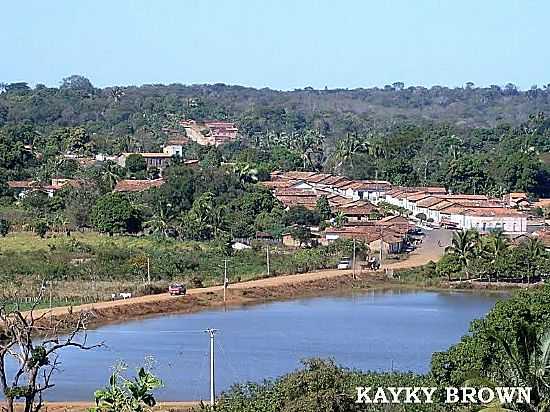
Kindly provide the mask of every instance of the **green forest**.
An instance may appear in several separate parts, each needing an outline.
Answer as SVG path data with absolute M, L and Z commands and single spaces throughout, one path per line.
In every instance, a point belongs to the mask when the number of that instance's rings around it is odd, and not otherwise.
M 242 139 L 216 148 L 207 149 L 191 144 L 186 149 L 185 157 L 216 162 L 243 162 L 257 169 L 261 179 L 274 169 L 324 170 L 360 179 L 375 178 L 388 180 L 397 185 L 444 185 L 452 191 L 498 195 L 511 191 L 526 191 L 535 196 L 550 196 L 550 149 L 549 120 L 544 114 L 550 104 L 550 91 L 547 86 L 523 91 L 512 85 L 478 88 L 469 83 L 462 88 L 430 87 L 407 87 L 399 82 L 380 88 L 345 90 L 316 90 L 309 88 L 291 91 L 280 91 L 222 85 L 155 85 L 97 88 L 85 77 L 76 75 L 63 79 L 58 88 L 22 83 L 0 84 L 0 194 L 6 191 L 4 182 L 10 178 L 29 178 L 72 177 L 84 173 L 74 162 L 57 157 L 62 153 L 89 155 L 96 153 L 117 154 L 126 151 L 158 151 L 169 136 L 166 130 L 177 131 L 180 119 L 213 119 L 234 121 L 239 128 Z M 25 145 L 33 145 L 32 153 L 25 149 Z

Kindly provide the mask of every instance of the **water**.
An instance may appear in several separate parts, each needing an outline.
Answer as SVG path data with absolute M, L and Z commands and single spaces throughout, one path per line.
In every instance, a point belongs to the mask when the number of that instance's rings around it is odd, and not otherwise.
M 260 381 L 265 378 L 279 376 L 300 367 L 300 359 L 311 357 L 332 358 L 343 365 L 364 370 L 388 371 L 392 368 L 403 371 L 427 372 L 432 352 L 446 349 L 467 332 L 470 321 L 487 313 L 497 300 L 497 296 L 468 293 L 415 292 L 392 291 L 346 296 L 313 298 L 264 304 L 228 310 L 214 310 L 197 313 L 157 317 L 102 327 L 89 333 L 89 342 L 105 341 L 106 347 L 87 352 L 70 349 L 62 354 L 62 371 L 55 379 L 56 387 L 46 396 L 51 400 L 91 400 L 94 390 L 106 384 L 112 365 L 123 359 L 132 369 L 143 363 L 145 357 L 150 355 L 156 358 L 156 372 L 165 381 L 165 387 L 159 393 L 159 398 L 165 400 L 187 400 L 208 399 L 209 383 L 209 336 L 202 331 L 207 328 L 219 328 L 220 332 L 216 336 L 217 391 L 225 390 L 235 382 Z

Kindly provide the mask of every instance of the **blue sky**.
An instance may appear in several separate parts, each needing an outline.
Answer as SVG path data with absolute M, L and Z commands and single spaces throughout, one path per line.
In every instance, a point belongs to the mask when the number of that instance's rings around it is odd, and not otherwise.
M 57 86 L 62 78 L 72 74 L 85 74 L 97 87 L 153 83 L 222 83 L 281 89 L 301 88 L 307 86 L 321 88 L 381 86 L 402 80 L 406 85 L 440 85 L 459 86 L 469 81 L 482 85 L 514 83 L 523 88 L 550 83 L 550 49 L 547 44 L 550 34 L 550 2 L 541 0 L 267 0 L 18 0 L 2 3 L 0 82 L 25 81 Z

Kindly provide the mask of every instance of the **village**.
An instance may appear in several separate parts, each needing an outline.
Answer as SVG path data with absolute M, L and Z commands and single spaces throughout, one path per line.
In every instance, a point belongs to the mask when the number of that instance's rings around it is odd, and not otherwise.
M 358 180 L 328 173 L 295 170 L 285 171 L 276 171 L 270 173 L 270 179 L 257 183 L 270 191 L 275 199 L 288 211 L 292 208 L 315 209 L 321 199 L 327 202 L 333 214 L 329 224 L 307 226 L 307 233 L 297 237 L 294 230 L 287 231 L 279 238 L 268 232 L 257 232 L 254 238 L 262 241 L 280 242 L 284 247 L 299 248 L 330 244 L 339 239 L 357 240 L 367 245 L 371 255 L 371 263 L 376 259 L 375 267 L 379 267 L 385 258 L 404 256 L 415 249 L 423 240 L 423 236 L 434 230 L 474 230 L 483 235 L 501 231 L 515 244 L 531 237 L 539 239 L 550 249 L 550 232 L 546 227 L 544 219 L 533 215 L 532 210 L 550 206 L 550 199 L 539 199 L 533 203 L 527 193 L 509 193 L 497 199 L 484 194 L 471 194 L 451 193 L 444 187 L 411 187 L 397 186 L 386 180 Z M 200 123 L 192 120 L 180 120 L 179 125 L 186 131 L 182 133 L 170 128 L 166 128 L 167 139 L 160 152 L 127 152 L 116 155 L 97 154 L 93 157 L 65 153 L 62 157 L 75 160 L 82 166 L 90 167 L 110 161 L 124 168 L 130 156 L 143 158 L 147 172 L 154 171 L 148 179 L 118 179 L 112 191 L 116 193 L 139 193 L 163 186 L 166 182 L 163 174 L 173 161 L 194 168 L 200 168 L 199 159 L 184 159 L 184 147 L 192 141 L 202 146 L 217 146 L 239 139 L 238 128 L 234 123 L 222 121 L 208 121 Z M 46 183 L 33 180 L 7 181 L 8 185 L 18 199 L 37 191 L 52 197 L 59 191 L 70 187 L 80 187 L 86 183 L 82 180 L 58 177 Z M 235 248 L 249 248 L 250 239 L 233 239 Z M 449 246 L 438 240 L 437 247 L 442 248 Z M 233 165 L 226 162 L 225 167 Z

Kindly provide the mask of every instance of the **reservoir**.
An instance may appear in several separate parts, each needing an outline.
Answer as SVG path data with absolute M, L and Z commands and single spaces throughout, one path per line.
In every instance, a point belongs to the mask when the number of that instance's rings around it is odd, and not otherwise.
M 392 370 L 424 372 L 429 370 L 432 352 L 445 350 L 467 333 L 470 321 L 484 316 L 499 298 L 498 295 L 458 292 L 399 291 L 381 291 L 351 295 L 322 297 L 269 303 L 243 307 L 155 317 L 101 327 L 88 333 L 88 343 L 105 342 L 104 347 L 90 351 L 68 349 L 61 353 L 61 370 L 54 379 L 55 387 L 46 395 L 49 400 L 93 400 L 93 390 L 106 386 L 113 364 L 124 361 L 131 372 L 147 358 L 153 357 L 155 361 L 155 373 L 164 381 L 165 387 L 157 394 L 160 400 L 190 400 L 209 399 L 209 335 L 203 331 L 208 328 L 218 328 L 215 341 L 217 393 L 227 389 L 234 383 L 274 378 L 298 368 L 301 359 L 314 357 L 331 358 L 341 365 L 362 370 L 388 371 Z

